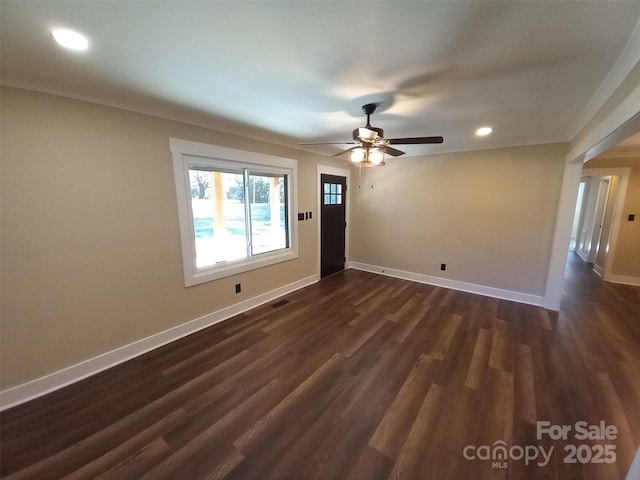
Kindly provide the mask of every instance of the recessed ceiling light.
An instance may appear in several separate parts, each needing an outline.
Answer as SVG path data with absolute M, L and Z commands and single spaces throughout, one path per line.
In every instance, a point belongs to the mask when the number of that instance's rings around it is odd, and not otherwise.
M 492 128 L 487 126 L 488 127 L 482 127 L 477 129 L 476 132 L 476 136 L 486 136 L 492 133 L 493 129 Z
M 66 48 L 77 51 L 82 51 L 88 49 L 88 39 L 83 35 L 77 32 L 71 30 L 65 29 L 56 29 L 51 32 L 51 34 L 58 44 Z

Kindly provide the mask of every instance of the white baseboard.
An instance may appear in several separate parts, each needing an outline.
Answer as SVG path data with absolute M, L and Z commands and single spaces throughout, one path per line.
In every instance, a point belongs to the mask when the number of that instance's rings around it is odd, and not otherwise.
M 582 252 L 576 249 L 572 251 L 579 256 L 585 263 L 589 263 L 588 258 L 589 257 Z
M 604 270 L 601 266 L 594 264 L 593 271 L 602 278 L 604 277 Z
M 0 392 L 0 411 L 4 410 L 44 395 L 88 377 L 203 329 L 263 304 L 267 303 L 287 294 L 317 282 L 320 277 L 316 274 L 214 312 L 169 329 L 131 343 L 47 375 Z
M 634 286 L 640 286 L 640 277 L 627 276 L 611 274 L 609 274 L 604 277 L 605 281 L 622 284 Z
M 369 272 L 381 274 L 412 281 L 481 295 L 538 306 L 544 306 L 544 297 L 518 292 L 464 282 L 395 269 L 356 262 L 349 262 L 348 267 Z

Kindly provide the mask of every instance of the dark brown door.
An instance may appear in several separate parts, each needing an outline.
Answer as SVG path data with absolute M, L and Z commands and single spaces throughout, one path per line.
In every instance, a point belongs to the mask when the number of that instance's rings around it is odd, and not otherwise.
M 326 174 L 321 174 L 321 278 L 344 269 L 345 263 L 346 205 L 346 177 Z

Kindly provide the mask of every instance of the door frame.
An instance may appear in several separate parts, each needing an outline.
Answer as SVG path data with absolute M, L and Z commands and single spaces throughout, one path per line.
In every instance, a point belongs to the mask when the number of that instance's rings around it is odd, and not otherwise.
M 608 248 L 605 260 L 604 270 L 601 274 L 604 281 L 620 282 L 619 276 L 612 274 L 612 267 L 614 262 L 617 242 L 621 225 L 623 221 L 624 207 L 631 170 L 629 167 L 612 167 L 592 168 L 584 167 L 582 174 L 586 177 L 598 177 L 602 178 L 615 176 L 619 177 L 619 182 L 616 197 L 607 200 L 615 202 L 612 212 L 611 225 L 607 238 L 600 239 L 600 244 Z M 606 219 L 602 218 L 603 223 Z
M 321 227 L 322 223 L 321 214 L 321 194 L 322 190 L 321 179 L 322 174 L 341 176 L 346 178 L 347 193 L 344 197 L 346 202 L 345 215 L 346 226 L 345 233 L 345 269 L 350 268 L 349 243 L 350 215 L 350 206 L 351 202 L 350 195 L 351 188 L 350 181 L 350 169 L 346 168 L 345 169 L 327 165 L 318 164 L 316 173 L 317 177 L 316 186 L 316 211 L 318 212 L 316 221 L 317 229 L 317 247 L 316 274 L 320 279 L 321 271 Z
M 601 243 L 606 211 L 611 184 L 611 176 L 603 176 L 599 178 L 596 205 L 594 215 L 593 229 L 591 233 L 590 246 L 587 262 L 593 264 L 595 269 L 596 260 Z

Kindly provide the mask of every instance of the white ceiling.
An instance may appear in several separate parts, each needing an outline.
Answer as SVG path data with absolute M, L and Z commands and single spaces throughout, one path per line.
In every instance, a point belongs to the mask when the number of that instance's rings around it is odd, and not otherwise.
M 371 124 L 385 129 L 386 137 L 444 135 L 444 145 L 406 147 L 407 154 L 476 149 L 571 140 L 579 124 L 581 115 L 623 51 L 640 18 L 640 1 L 379 1 L 375 2 L 283 1 L 23 1 L 1 0 L 1 81 L 5 84 L 99 102 L 294 146 L 303 141 L 349 141 L 351 130 L 366 123 L 360 107 L 367 102 L 381 102 Z M 82 53 L 67 52 L 54 44 L 49 32 L 54 26 L 76 29 L 89 37 L 90 49 Z M 485 125 L 493 126 L 494 134 L 482 139 L 474 137 L 475 128 Z M 332 154 L 345 147 L 304 147 L 319 153 Z

